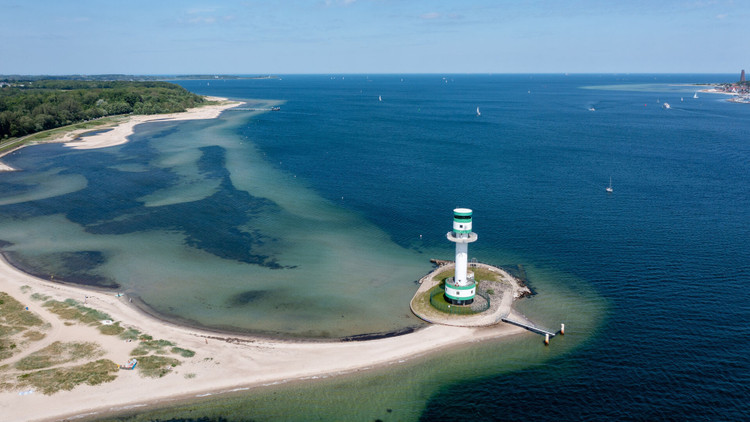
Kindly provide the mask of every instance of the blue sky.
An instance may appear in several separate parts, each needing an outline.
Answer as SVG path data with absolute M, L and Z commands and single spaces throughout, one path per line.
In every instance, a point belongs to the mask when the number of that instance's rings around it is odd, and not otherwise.
M 665 0 L 661 1 L 527 0 L 472 0 L 450 1 L 405 0 L 173 1 L 168 0 L 88 1 L 0 0 L 0 74 L 99 74 L 103 73 L 164 74 L 412 73 L 580 73 L 603 72 L 732 73 L 750 65 L 747 47 L 750 23 L 750 8 L 745 0 Z

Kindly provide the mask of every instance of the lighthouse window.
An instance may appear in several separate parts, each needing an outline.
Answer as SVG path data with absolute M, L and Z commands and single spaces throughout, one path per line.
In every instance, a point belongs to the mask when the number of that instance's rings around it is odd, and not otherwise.
M 459 228 L 463 228 L 463 224 L 461 224 L 460 223 Z
M 469 220 L 473 217 L 469 216 L 454 215 L 454 218 L 457 219 Z

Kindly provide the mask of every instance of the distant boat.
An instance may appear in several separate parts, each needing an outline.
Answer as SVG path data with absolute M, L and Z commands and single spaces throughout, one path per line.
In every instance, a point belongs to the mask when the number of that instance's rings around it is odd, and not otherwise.
M 672 107 L 668 104 L 670 103 L 665 102 L 663 105 L 663 108 L 665 109 L 669 109 Z
M 596 111 L 594 107 L 592 106 L 588 108 L 588 110 L 594 112 L 592 111 Z
M 476 109 L 476 112 L 477 116 L 481 116 L 481 114 L 478 106 Z
M 610 182 L 608 187 L 606 187 L 606 192 L 611 193 L 613 192 L 612 181 L 611 176 L 610 178 Z
M 382 101 L 382 96 L 380 96 L 378 97 L 379 101 L 383 102 Z
M 278 106 L 273 106 L 272 108 L 271 106 L 271 111 L 280 111 L 280 107 Z
M 684 100 L 684 99 L 682 96 L 680 100 L 682 103 Z
M 695 99 L 699 98 L 697 94 L 697 90 L 694 94 L 693 98 Z
M 657 98 L 656 102 L 657 104 L 660 103 L 660 100 Z

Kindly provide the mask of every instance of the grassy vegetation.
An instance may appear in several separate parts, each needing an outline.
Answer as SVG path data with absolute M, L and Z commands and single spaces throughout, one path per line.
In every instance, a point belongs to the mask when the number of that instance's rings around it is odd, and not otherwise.
M 38 293 L 34 293 L 29 297 L 33 300 L 38 301 L 46 301 L 50 299 L 50 297 L 49 296 Z
M 143 356 L 148 354 L 152 352 L 155 353 L 159 353 L 163 354 L 167 352 L 163 349 L 166 347 L 171 347 L 176 345 L 170 341 L 164 340 L 144 340 L 131 352 L 131 356 Z
M 24 305 L 6 293 L 0 291 L 0 360 L 5 359 L 13 355 L 18 350 L 18 345 L 13 338 L 17 334 L 22 333 L 32 327 L 42 326 L 44 322 L 38 316 L 31 312 L 26 310 Z
M 24 285 L 20 287 L 21 292 L 25 294 L 31 291 L 31 287 L 27 285 Z
M 45 302 L 44 305 L 46 307 L 52 312 L 58 315 L 63 319 L 70 320 L 76 320 L 86 324 L 99 324 L 99 321 L 104 320 L 112 319 L 109 315 L 100 311 L 87 307 L 72 299 L 68 299 L 63 302 L 52 300 Z
M 172 368 L 180 364 L 180 361 L 174 358 L 155 355 L 149 355 L 149 356 L 138 357 L 138 363 L 136 367 L 143 376 L 158 378 L 162 377 L 171 371 Z
M 16 369 L 27 371 L 46 368 L 64 363 L 73 362 L 84 359 L 93 359 L 101 356 L 105 353 L 97 343 L 77 343 L 73 342 L 69 343 L 62 343 L 58 341 L 40 350 L 29 355 L 18 361 L 15 365 Z
M 173 347 L 171 350 L 172 353 L 181 355 L 182 357 L 189 358 L 194 356 L 195 352 L 191 350 L 177 347 Z
M 43 321 L 33 313 L 26 310 L 24 305 L 16 300 L 5 292 L 0 292 L 0 323 L 4 325 L 10 325 L 20 327 L 31 327 L 43 325 Z
M 151 114 L 180 112 L 204 102 L 203 98 L 188 91 L 179 85 L 162 82 L 36 80 L 0 89 L 0 138 L 5 139 L 18 137 L 79 122 L 83 122 L 101 117 L 128 114 Z
M 90 362 L 82 365 L 71 367 L 49 369 L 26 373 L 18 376 L 17 381 L 20 387 L 31 387 L 45 394 L 49 395 L 61 390 L 71 390 L 76 386 L 81 384 L 96 385 L 112 381 L 116 378 L 115 374 L 119 371 L 118 366 L 112 361 L 105 359 L 101 359 L 94 362 Z
M 455 306 L 447 302 L 443 294 L 445 290 L 440 286 L 434 286 L 430 291 L 430 296 L 427 301 L 430 301 L 429 306 L 438 311 L 448 313 L 454 315 L 472 315 L 476 313 L 471 307 Z
M 499 281 L 500 279 L 499 274 L 484 268 L 471 268 L 470 266 L 469 270 L 474 272 L 475 280 L 488 281 Z
M 443 280 L 449 277 L 454 277 L 455 275 L 455 269 L 451 268 L 443 271 L 435 275 L 433 278 L 437 280 Z
M 24 138 L 24 141 L 29 142 L 42 142 L 61 137 L 67 133 L 72 131 L 89 129 L 94 130 L 115 125 L 126 120 L 129 116 L 118 115 L 116 116 L 110 116 L 84 122 L 77 123 L 35 133 Z
M 469 266 L 468 270 L 474 272 L 475 280 L 480 281 L 500 281 L 500 276 L 496 273 L 485 268 L 477 267 L 473 267 Z M 450 268 L 435 275 L 433 279 L 443 280 L 449 277 L 453 277 L 455 274 L 455 269 Z
M 430 294 L 432 290 L 428 290 L 419 294 L 412 302 L 412 306 L 416 312 L 423 315 L 429 313 L 432 308 L 430 304 Z
M 125 332 L 125 328 L 120 326 L 120 322 L 117 322 L 110 325 L 100 325 L 98 328 L 101 333 L 105 335 L 119 335 Z
M 38 341 L 43 339 L 46 335 L 46 334 L 40 332 L 35 330 L 30 330 L 23 333 L 23 337 L 29 340 L 30 341 Z
M 138 340 L 141 334 L 137 329 L 133 328 L 130 328 L 119 334 L 119 337 L 124 340 Z

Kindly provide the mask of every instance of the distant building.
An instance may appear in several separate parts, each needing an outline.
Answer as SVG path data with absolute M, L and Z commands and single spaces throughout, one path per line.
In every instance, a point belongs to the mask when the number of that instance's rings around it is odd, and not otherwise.
M 746 81 L 745 76 L 745 71 L 743 68 L 741 71 L 740 82 L 744 82 Z

